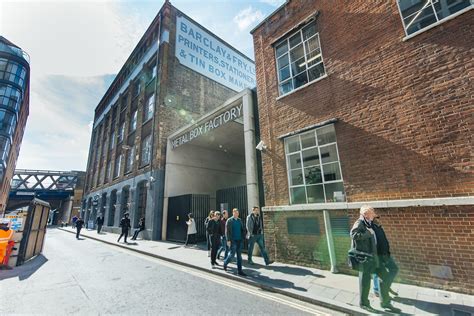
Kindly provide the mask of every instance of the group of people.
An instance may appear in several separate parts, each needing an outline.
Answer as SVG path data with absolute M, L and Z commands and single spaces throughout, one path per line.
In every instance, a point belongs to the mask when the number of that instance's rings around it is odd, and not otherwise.
M 121 238 L 124 237 L 124 242 L 127 243 L 127 239 L 129 235 L 129 231 L 131 230 L 131 223 L 128 212 L 126 212 L 120 221 L 119 227 L 121 228 L 121 233 L 117 241 L 120 242 Z M 72 219 L 72 226 L 76 228 L 76 239 L 79 239 L 80 232 L 85 224 L 84 220 L 80 217 L 74 216 Z M 137 240 L 138 236 L 141 231 L 145 230 L 145 218 L 143 217 L 139 219 L 138 227 L 134 231 L 133 235 L 131 240 Z M 104 215 L 100 214 L 96 219 L 95 223 L 97 228 L 97 233 L 100 234 L 104 223 Z
M 232 217 L 229 218 L 228 210 L 224 210 L 222 213 L 218 211 L 211 211 L 205 221 L 207 247 L 211 268 L 214 268 L 220 264 L 216 261 L 220 258 L 221 253 L 224 252 L 223 263 L 224 270 L 227 271 L 228 264 L 237 256 L 237 262 L 238 274 L 242 276 L 246 275 L 242 269 L 242 251 L 245 239 L 248 239 L 248 263 L 254 265 L 252 258 L 253 250 L 256 243 L 259 247 L 262 255 L 267 266 L 272 263 L 269 258 L 263 242 L 263 224 L 259 207 L 255 206 L 247 217 L 245 223 L 239 218 L 239 211 L 236 207 L 232 211 Z M 196 225 L 193 214 L 189 213 L 187 223 L 188 228 L 185 246 L 191 243 L 196 243 L 196 236 L 197 232 Z

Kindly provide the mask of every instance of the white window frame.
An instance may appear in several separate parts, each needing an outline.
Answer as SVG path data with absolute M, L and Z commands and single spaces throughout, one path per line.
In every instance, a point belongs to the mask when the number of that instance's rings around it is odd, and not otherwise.
M 121 166 L 122 158 L 122 154 L 121 154 L 115 159 L 114 174 L 114 179 L 120 176 L 121 172 Z
M 136 109 L 131 113 L 130 122 L 130 133 L 135 131 L 137 128 L 137 122 L 138 114 L 138 110 Z
M 131 147 L 127 153 L 125 164 L 125 173 L 128 173 L 132 171 L 133 169 L 135 158 L 135 146 L 131 146 Z
M 143 124 L 151 120 L 154 114 L 155 96 L 154 92 L 153 94 L 152 94 L 148 97 L 144 107 L 144 120 Z
M 151 138 L 151 134 L 144 138 L 141 144 L 141 155 L 140 160 L 141 166 L 145 166 L 151 163 L 151 144 L 152 140 Z M 145 162 L 144 159 L 145 155 L 147 158 L 147 160 Z M 148 143 L 148 144 L 145 148 L 146 143 Z M 146 149 L 146 150 L 143 149 L 147 148 Z
M 312 23 L 317 23 L 313 20 L 306 24 L 296 31 L 286 35 L 284 39 L 278 40 L 273 46 L 274 50 L 275 64 L 278 82 L 277 86 L 279 95 L 281 97 L 285 96 L 305 87 L 311 83 L 318 81 L 323 78 L 327 77 L 327 72 L 325 67 L 322 49 L 319 32 L 315 32 L 309 39 L 304 40 L 302 34 L 303 29 Z M 293 74 L 293 71 L 291 66 L 290 51 L 296 47 L 290 48 L 289 39 L 295 35 L 299 33 L 301 37 L 301 43 L 296 46 L 302 44 L 304 53 L 305 65 L 306 69 L 304 70 L 307 74 L 308 78 L 308 82 L 296 88 L 294 87 L 293 80 L 296 76 L 304 72 L 303 71 L 297 74 Z M 284 54 L 288 54 L 288 65 L 290 74 L 289 78 L 288 78 L 281 82 L 280 74 L 280 70 L 278 64 L 278 59 L 284 56 L 277 56 L 277 52 L 276 47 L 283 43 L 285 41 L 289 50 Z M 315 64 L 308 68 L 308 63 L 306 47 L 305 43 L 312 39 L 317 36 L 318 44 L 320 51 L 321 61 Z M 309 69 L 316 67 L 321 64 L 322 64 L 324 68 L 324 73 L 319 77 L 309 81 L 309 75 L 308 73 Z M 283 93 L 280 90 L 280 84 L 290 82 L 291 82 L 292 88 L 289 92 Z
M 425 27 L 410 34 L 409 35 L 407 31 L 407 27 L 400 5 L 401 0 L 397 0 L 397 6 L 404 30 L 406 36 L 405 36 L 404 40 L 406 40 L 431 29 L 468 11 L 474 8 L 474 0 L 470 0 L 471 5 L 446 17 L 439 19 L 438 15 L 434 6 L 433 0 L 425 0 L 426 2 L 424 6 L 419 11 L 412 14 L 413 15 L 418 15 L 430 5 L 433 12 L 433 14 L 436 20 L 437 21 Z M 413 22 L 416 20 L 417 16 L 415 16 L 412 21 Z M 438 2 L 441 0 L 434 0 Z
M 284 140 L 284 145 L 286 164 L 287 169 L 288 191 L 290 203 L 291 205 L 298 204 L 293 202 L 293 199 L 291 189 L 296 188 L 305 188 L 305 196 L 306 204 L 310 204 L 308 201 L 307 187 L 322 185 L 324 196 L 324 202 L 319 203 L 335 203 L 334 201 L 328 202 L 327 199 L 325 186 L 326 184 L 339 183 L 344 184 L 344 180 L 340 160 L 339 152 L 337 144 L 337 134 L 336 137 L 336 141 L 322 145 L 318 143 L 316 131 L 327 127 L 334 124 L 330 124 L 299 133 L 296 135 L 288 137 Z M 313 184 L 307 185 L 305 176 L 304 175 L 305 168 L 303 158 L 303 151 L 309 150 L 318 148 L 319 161 L 319 165 L 315 165 L 310 167 L 319 166 L 321 169 L 321 178 L 322 182 L 319 184 Z M 338 163 L 341 179 L 329 181 L 325 181 L 324 176 L 324 165 L 328 165 L 336 163 Z M 321 148 L 329 147 L 335 145 L 337 157 L 337 161 L 333 161 L 324 163 L 322 162 L 321 153 Z M 316 145 L 302 149 L 301 142 L 301 136 L 311 132 L 315 133 L 315 137 Z M 291 185 L 291 172 L 296 170 L 302 170 L 303 184 L 299 185 Z M 287 141 L 298 138 L 299 144 L 299 150 L 291 153 L 287 151 Z M 291 169 L 290 164 L 290 156 L 297 154 L 298 152 L 302 167 Z M 344 199 L 347 200 L 345 190 L 344 192 Z

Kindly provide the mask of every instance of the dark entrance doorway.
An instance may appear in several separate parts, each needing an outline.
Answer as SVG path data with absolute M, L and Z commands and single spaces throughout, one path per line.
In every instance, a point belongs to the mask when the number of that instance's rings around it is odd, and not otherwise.
M 188 219 L 188 213 L 192 213 L 196 222 L 197 232 L 197 241 L 205 241 L 205 232 L 204 221 L 207 216 L 210 209 L 210 195 L 194 194 L 189 194 L 169 198 L 168 210 L 167 233 L 167 240 L 181 242 L 185 242 L 187 233 L 187 227 L 186 222 Z
M 239 216 L 245 225 L 247 214 L 248 216 L 247 197 L 247 186 L 238 186 L 236 187 L 227 188 L 216 191 L 216 210 L 222 211 L 226 209 L 228 211 L 229 217 L 232 217 L 232 209 L 236 207 L 239 211 Z M 245 239 L 244 244 L 244 248 L 247 249 L 247 239 Z
M 109 226 L 113 226 L 114 224 L 116 208 L 117 198 L 117 190 L 113 190 L 110 195 L 110 201 L 108 217 L 107 221 L 107 225 Z
M 132 227 L 137 227 L 139 222 L 140 217 L 141 218 L 145 218 L 147 203 L 147 194 L 148 188 L 147 181 L 141 181 L 137 186 L 137 192 L 138 196 L 136 212 L 134 218 L 133 216 L 133 220 Z

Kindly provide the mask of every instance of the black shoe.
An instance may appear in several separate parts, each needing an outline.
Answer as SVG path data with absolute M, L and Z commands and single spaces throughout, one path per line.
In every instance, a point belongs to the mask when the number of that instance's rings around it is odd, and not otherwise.
M 376 311 L 375 309 L 371 307 L 369 303 L 365 304 L 360 304 L 360 308 L 372 313 L 375 313 Z
M 226 272 L 227 270 L 227 265 L 225 264 L 224 263 L 223 268 Z
M 247 276 L 247 274 L 246 274 L 242 271 L 238 271 L 238 275 L 246 277 L 244 276 Z
M 381 304 L 381 306 L 385 311 L 395 313 L 400 313 L 401 311 L 401 309 L 395 307 L 390 303 L 386 304 Z
M 249 262 L 248 260 L 248 264 L 251 265 L 255 265 L 255 263 L 254 262 L 250 260 Z
M 398 296 L 399 295 L 398 292 L 395 291 L 391 289 L 389 289 L 389 293 L 395 296 Z
M 217 266 L 221 266 L 216 262 L 212 263 Z

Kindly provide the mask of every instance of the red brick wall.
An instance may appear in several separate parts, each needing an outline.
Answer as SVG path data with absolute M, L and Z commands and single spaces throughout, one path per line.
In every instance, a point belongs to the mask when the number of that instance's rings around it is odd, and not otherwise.
M 348 201 L 413 198 L 426 198 L 474 195 L 474 178 L 472 153 L 473 117 L 472 81 L 474 65 L 473 23 L 474 11 L 468 12 L 406 41 L 401 41 L 405 36 L 396 1 L 299 1 L 293 0 L 255 31 L 254 38 L 261 137 L 270 147 L 263 157 L 263 173 L 266 205 L 280 205 L 289 203 L 287 179 L 283 143 L 277 136 L 333 118 L 340 120 L 335 125 L 344 183 Z M 320 11 L 317 22 L 327 77 L 279 100 L 274 50 L 270 44 L 315 11 Z
M 474 208 L 470 206 L 461 207 L 457 206 L 449 207 L 420 207 L 379 209 L 375 210 L 381 217 L 381 221 L 390 243 L 392 255 L 400 269 L 397 282 L 440 288 L 474 294 Z M 265 237 L 266 246 L 272 259 L 283 262 L 325 269 L 329 269 L 330 263 L 322 211 L 264 211 Z M 317 217 L 320 225 L 321 236 L 297 235 L 288 235 L 287 219 L 291 217 Z M 355 274 L 347 265 L 347 252 L 350 247 L 350 236 L 336 236 L 333 230 L 337 267 L 340 272 Z M 448 266 L 452 271 L 453 279 L 445 279 L 434 277 L 430 274 L 429 265 Z M 349 216 L 348 233 L 354 221 L 359 217 L 359 210 L 348 210 L 346 211 L 330 211 L 331 217 Z

